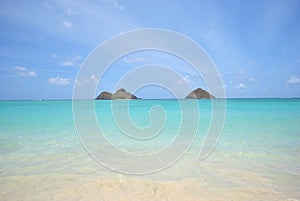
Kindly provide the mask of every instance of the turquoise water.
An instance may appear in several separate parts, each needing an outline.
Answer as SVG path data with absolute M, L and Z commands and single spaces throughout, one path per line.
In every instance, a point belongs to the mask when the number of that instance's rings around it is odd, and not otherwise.
M 223 132 L 217 146 L 207 159 L 202 161 L 198 159 L 199 153 L 209 127 L 211 116 L 211 105 L 209 100 L 198 100 L 200 111 L 199 129 L 195 140 L 191 148 L 182 159 L 169 168 L 155 174 L 137 177 L 148 181 L 171 182 L 190 180 L 196 185 L 204 185 L 203 195 L 226 197 L 235 200 L 285 200 L 291 199 L 300 200 L 300 99 L 227 99 L 226 117 Z M 46 187 L 51 192 L 66 186 L 68 179 L 74 183 L 83 178 L 98 178 L 104 179 L 119 177 L 119 173 L 102 166 L 91 157 L 82 145 L 74 124 L 72 112 L 72 101 L 0 101 L 0 200 L 17 200 L 37 198 Z M 177 137 L 177 133 L 180 128 L 181 118 L 180 104 L 175 100 L 135 100 L 129 102 L 129 115 L 136 126 L 146 129 L 152 123 L 154 130 L 149 129 L 143 136 L 149 138 L 137 141 L 123 135 L 116 125 L 111 110 L 111 101 L 96 101 L 94 105 L 99 126 L 107 139 L 117 148 L 123 151 L 136 154 L 153 153 L 166 147 Z M 114 106 L 120 114 L 126 114 L 128 101 L 113 101 Z M 158 105 L 156 114 L 154 110 L 152 121 L 149 115 L 150 108 Z M 18 180 L 19 187 L 12 193 L 11 186 Z M 128 165 L 125 158 L 121 159 L 116 157 L 124 166 Z M 46 175 L 51 182 L 46 185 L 45 180 Z M 192 107 L 188 107 L 191 114 L 196 110 Z M 184 104 L 189 105 L 188 100 L 180 100 Z M 156 129 L 163 124 L 163 130 Z M 127 176 L 136 180 L 136 176 Z M 27 189 L 25 193 L 21 188 Z M 161 120 L 161 115 L 166 118 Z M 187 119 L 191 122 L 195 119 Z M 157 135 L 150 133 L 155 131 Z M 65 179 L 66 175 L 71 178 Z M 49 179 L 49 175 L 54 175 Z

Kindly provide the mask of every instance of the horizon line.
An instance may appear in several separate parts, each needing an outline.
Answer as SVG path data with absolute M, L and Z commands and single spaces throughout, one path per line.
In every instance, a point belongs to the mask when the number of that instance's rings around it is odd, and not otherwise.
M 99 99 L 0 99 L 0 101 L 86 101 L 90 100 L 101 101 L 111 101 L 113 100 Z M 227 98 L 213 98 L 216 99 L 255 99 L 300 99 L 300 97 L 231 97 Z M 148 98 L 146 99 L 141 98 L 137 99 L 113 99 L 116 100 L 155 100 L 193 100 L 198 98 L 177 98 L 179 99 L 173 98 Z M 197 100 L 211 100 L 211 98 L 200 98 Z

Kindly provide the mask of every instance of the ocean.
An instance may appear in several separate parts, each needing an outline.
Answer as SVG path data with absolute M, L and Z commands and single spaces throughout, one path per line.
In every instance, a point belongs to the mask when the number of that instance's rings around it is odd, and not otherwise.
M 101 201 L 120 200 L 175 200 L 270 200 L 295 201 L 300 200 L 300 99 L 227 99 L 224 125 L 221 133 L 212 133 L 212 139 L 206 137 L 211 127 L 212 117 L 212 105 L 210 100 L 154 100 L 76 101 L 77 111 L 74 111 L 74 103 L 70 101 L 0 101 L 0 200 L 97 200 Z M 201 159 L 200 154 L 206 139 L 218 142 L 216 146 L 211 146 L 211 153 L 206 157 Z M 89 116 L 86 103 L 93 103 L 94 113 Z M 95 117 L 91 121 L 88 117 Z

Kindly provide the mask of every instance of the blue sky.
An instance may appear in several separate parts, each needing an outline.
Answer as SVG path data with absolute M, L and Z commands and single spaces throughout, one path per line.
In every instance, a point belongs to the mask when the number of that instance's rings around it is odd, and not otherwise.
M 2 0 L 0 4 L 0 24 L 1 28 L 0 37 L 0 99 L 71 99 L 76 77 L 82 63 L 92 50 L 106 40 L 123 32 L 141 28 L 158 28 L 169 29 L 185 35 L 197 42 L 210 56 L 216 65 L 222 78 L 227 97 L 300 97 L 300 4 L 299 0 L 245 1 L 171 1 L 167 0 L 161 1 L 156 0 L 150 1 L 143 0 L 135 1 L 110 0 L 96 1 L 72 1 L 56 0 L 48 1 L 30 0 L 26 1 Z M 96 93 L 105 90 L 113 90 L 117 80 L 133 66 L 156 62 L 176 68 L 189 83 L 195 88 L 205 86 L 201 79 L 190 74 L 180 62 L 156 52 L 143 52 L 129 55 L 119 60 L 106 74 Z M 143 98 L 168 98 L 169 94 L 164 90 L 159 90 L 150 87 L 143 90 L 137 94 Z

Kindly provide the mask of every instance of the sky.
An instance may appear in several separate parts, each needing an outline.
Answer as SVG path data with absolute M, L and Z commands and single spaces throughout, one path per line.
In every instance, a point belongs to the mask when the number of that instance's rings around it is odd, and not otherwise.
M 150 28 L 166 29 L 185 35 L 200 45 L 207 53 L 214 63 L 223 82 L 223 87 L 228 98 L 300 97 L 300 0 L 287 0 L 221 1 L 209 1 L 193 0 L 189 1 L 171 0 L 134 0 L 130 1 L 120 0 L 79 1 L 51 0 L 30 0 L 26 1 L 8 0 L 1 0 L 0 5 L 0 100 L 49 99 L 71 99 L 76 82 L 76 78 L 82 64 L 93 50 L 105 41 L 122 33 L 137 29 Z M 199 76 L 195 76 L 188 66 L 179 59 L 165 53 L 154 51 L 145 51 L 129 54 L 119 59 L 110 67 L 101 80 L 95 92 L 95 96 L 103 90 L 113 91 L 119 79 L 125 74 L 136 67 L 153 63 L 168 66 L 181 75 L 183 80 L 187 80 L 193 89 L 200 87 L 206 89 L 205 83 Z M 171 98 L 170 92 L 155 86 L 148 86 L 136 92 L 138 96 L 144 98 Z

